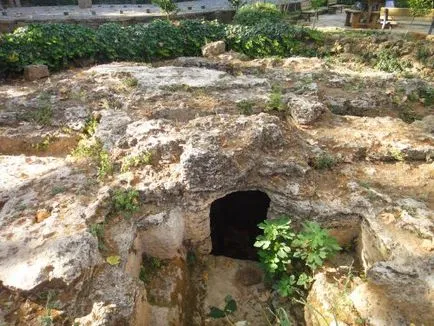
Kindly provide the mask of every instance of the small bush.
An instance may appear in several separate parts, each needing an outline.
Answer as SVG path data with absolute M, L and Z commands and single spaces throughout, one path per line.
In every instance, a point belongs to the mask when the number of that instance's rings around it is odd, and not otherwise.
M 290 219 L 284 216 L 274 220 L 267 220 L 257 226 L 263 230 L 263 234 L 258 236 L 254 246 L 258 248 L 259 260 L 266 274 L 267 278 L 273 282 L 273 288 L 283 297 L 293 296 L 298 293 L 302 293 L 309 288 L 313 280 L 313 273 L 324 264 L 325 260 L 331 257 L 341 249 L 336 240 L 331 236 L 315 222 L 311 222 L 303 223 L 303 229 L 297 233 L 292 229 Z
M 110 157 L 110 153 L 104 149 L 101 143 L 92 139 L 84 138 L 78 143 L 77 147 L 73 150 L 71 154 L 76 157 L 81 158 L 86 158 L 91 160 L 97 167 L 97 171 L 98 179 L 102 180 L 113 173 L 114 168 Z
M 284 104 L 282 98 L 282 92 L 281 88 L 277 86 L 272 86 L 272 91 L 269 97 L 269 101 L 267 103 L 267 110 L 271 110 L 284 111 L 285 109 Z
M 260 57 L 275 56 L 286 57 L 294 55 L 316 56 L 316 46 L 322 44 L 322 33 L 282 23 L 271 23 L 267 22 L 254 25 L 255 26 L 229 25 L 226 28 L 226 41 L 228 48 L 245 54 L 250 57 Z
M 168 20 L 169 18 L 169 16 L 175 13 L 178 9 L 177 5 L 176 4 L 173 0 L 152 0 L 152 4 L 156 5 L 166 14 L 167 18 Z
M 18 29 L 13 33 L 0 35 L 0 75 L 4 75 L 22 72 L 25 65 L 38 63 L 47 64 L 51 70 L 58 70 L 76 62 L 81 59 L 93 59 L 98 62 L 125 61 L 147 62 L 184 56 L 200 55 L 202 46 L 208 42 L 224 39 L 230 49 L 243 53 L 251 57 L 304 55 L 309 57 L 317 54 L 317 48 L 323 44 L 323 33 L 278 22 L 262 21 L 252 26 L 238 25 L 225 25 L 220 23 L 195 20 L 185 20 L 176 25 L 167 20 L 155 20 L 148 24 L 139 24 L 124 26 L 114 23 L 103 24 L 95 30 L 77 25 L 57 24 L 34 24 Z
M 97 223 L 90 225 L 89 230 L 90 233 L 97 238 L 98 242 L 98 248 L 101 250 L 105 250 L 106 248 L 104 244 L 104 237 L 105 225 L 102 223 Z
M 253 113 L 253 109 L 254 103 L 253 101 L 246 100 L 242 100 L 236 104 L 238 109 L 239 113 L 245 115 L 250 115 Z
M 331 169 L 336 163 L 336 159 L 331 155 L 327 153 L 323 153 L 314 158 L 313 167 L 316 169 Z
M 120 214 L 126 218 L 130 218 L 132 214 L 139 210 L 139 194 L 137 190 L 131 189 L 118 189 L 113 191 L 112 197 L 112 201 L 113 211 Z
M 143 165 L 147 165 L 151 164 L 152 160 L 152 153 L 148 152 L 144 152 L 140 154 L 135 156 L 130 156 L 123 159 L 121 167 L 121 172 L 126 172 L 130 170 L 132 168 L 138 167 Z
M 51 70 L 57 70 L 66 66 L 73 61 L 82 58 L 92 58 L 96 51 L 95 33 L 92 29 L 78 25 L 56 24 L 36 24 L 16 29 L 13 33 L 0 35 L 0 73 L 11 72 L 18 72 L 22 71 L 23 67 L 30 64 L 46 64 Z
M 282 20 L 283 16 L 279 9 L 274 4 L 270 3 L 265 3 L 257 2 L 257 3 L 245 5 L 240 8 L 236 13 L 233 20 L 235 24 L 246 25 L 251 26 L 260 23 L 267 22 L 272 23 L 276 23 Z
M 201 55 L 201 49 L 207 42 L 211 42 L 224 39 L 225 37 L 225 25 L 221 24 L 215 21 L 185 20 L 180 22 L 179 27 L 181 33 L 184 37 L 183 44 L 183 55 L 188 56 L 197 56 Z
M 381 50 L 377 55 L 377 61 L 375 65 L 376 68 L 383 71 L 388 72 L 402 72 L 404 71 L 411 66 L 411 64 L 407 62 L 403 62 L 403 61 L 399 59 L 398 55 L 389 50 Z

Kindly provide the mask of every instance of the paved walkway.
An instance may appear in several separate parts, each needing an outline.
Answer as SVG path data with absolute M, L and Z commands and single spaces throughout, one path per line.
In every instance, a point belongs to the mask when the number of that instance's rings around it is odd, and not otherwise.
M 312 22 L 307 25 L 312 26 L 314 25 L 320 29 L 329 30 L 337 29 L 356 30 L 353 28 L 344 26 L 345 18 L 346 17 L 345 13 L 337 13 L 335 14 L 328 14 L 320 15 L 318 21 Z M 391 31 L 393 33 L 404 33 L 408 31 L 415 32 L 423 33 L 427 33 L 429 29 L 431 22 L 421 21 L 416 19 L 412 25 L 408 22 L 399 22 L 398 26 L 394 27 Z M 365 28 L 361 30 L 366 30 Z
M 22 7 L 8 8 L 3 10 L 7 16 L 0 16 L 0 20 L 21 19 L 48 19 L 65 17 L 66 20 L 68 16 L 76 18 L 96 16 L 103 17 L 134 17 L 161 14 L 160 10 L 157 6 L 150 4 L 135 5 L 129 4 L 124 5 L 94 5 L 89 9 L 81 9 L 77 6 L 51 6 L 29 7 Z M 227 0 L 198 0 L 194 1 L 177 2 L 180 12 L 206 12 L 220 10 L 230 10 L 232 8 Z M 269 0 L 266 2 L 279 3 L 283 3 L 283 0 Z M 300 2 L 300 0 L 294 0 L 293 3 Z M 257 2 L 251 0 L 247 2 Z M 64 13 L 69 13 L 66 17 Z
M 158 7 L 151 4 L 144 4 L 142 5 L 95 5 L 90 9 L 81 9 L 77 6 L 49 6 L 31 7 L 9 8 L 2 11 L 6 14 L 0 16 L 0 24 L 17 21 L 27 22 L 36 21 L 66 21 L 71 20 L 78 21 L 82 18 L 84 21 L 93 19 L 122 20 L 127 20 L 133 18 L 143 18 L 163 15 Z M 230 10 L 231 6 L 227 0 L 197 0 L 177 3 L 181 13 L 207 13 L 215 11 Z M 353 29 L 348 27 L 344 27 L 345 13 L 319 15 L 319 20 L 315 22 L 315 26 L 326 29 Z M 412 26 L 405 22 L 392 30 L 392 32 L 406 32 L 407 30 L 424 33 L 427 33 L 430 23 L 421 21 L 416 20 Z M 281 3 L 285 0 L 271 0 L 277 4 Z M 291 2 L 298 2 L 301 0 L 295 0 Z M 256 0 L 251 0 L 248 2 L 253 2 Z

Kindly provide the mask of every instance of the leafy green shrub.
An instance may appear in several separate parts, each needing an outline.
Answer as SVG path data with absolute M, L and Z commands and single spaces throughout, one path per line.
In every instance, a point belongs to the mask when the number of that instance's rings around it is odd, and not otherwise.
M 316 56 L 316 46 L 322 43 L 322 34 L 319 32 L 282 23 L 266 23 L 254 24 L 254 26 L 230 25 L 226 26 L 226 42 L 229 48 L 235 51 L 243 53 L 250 57 L 258 57 L 277 56 L 286 57 L 294 55 Z
M 148 152 L 144 152 L 140 154 L 135 156 L 130 156 L 123 159 L 121 167 L 121 172 L 125 172 L 129 171 L 132 167 L 138 167 L 142 165 L 147 165 L 151 164 L 152 160 L 152 153 Z
M 254 103 L 253 101 L 246 100 L 242 100 L 236 104 L 237 106 L 237 108 L 240 114 L 246 115 L 250 115 L 253 113 L 253 109 Z
M 101 250 L 105 250 L 104 239 L 104 233 L 105 227 L 104 223 L 95 223 L 90 225 L 89 230 L 90 233 L 97 238 L 98 242 L 98 248 Z
M 184 20 L 180 22 L 179 27 L 181 33 L 184 37 L 183 46 L 183 55 L 188 56 L 196 56 L 201 55 L 201 47 L 205 45 L 207 42 L 211 42 L 224 39 L 225 37 L 225 25 L 218 23 L 220 22 L 214 21 L 188 20 Z
M 72 26 L 65 24 L 36 24 L 16 29 L 13 33 L 0 35 L 0 73 L 9 72 L 20 72 L 25 65 L 34 64 L 46 64 L 51 70 L 56 70 L 66 66 L 75 60 L 83 58 L 92 58 L 96 52 L 95 33 L 92 29 L 77 25 Z
M 169 19 L 170 15 L 175 14 L 178 9 L 178 8 L 176 4 L 173 0 L 152 0 L 152 4 L 156 5 L 166 14 L 167 18 L 168 19 Z
M 389 50 L 386 49 L 381 51 L 377 54 L 377 57 L 375 67 L 380 70 L 387 72 L 401 72 L 405 71 L 405 69 L 410 67 L 411 65 L 410 63 L 401 61 L 397 55 L 398 54 L 396 54 Z
M 235 24 L 244 25 L 249 25 L 249 26 L 264 22 L 276 23 L 282 20 L 283 15 L 282 14 L 275 4 L 258 2 L 253 4 L 248 4 L 241 7 L 236 13 L 233 20 Z
M 315 222 L 311 222 L 303 223 L 303 229 L 298 233 L 294 232 L 290 224 L 290 219 L 287 217 L 283 217 L 273 220 L 267 220 L 257 226 L 263 230 L 263 235 L 259 235 L 254 245 L 258 250 L 259 259 L 268 279 L 273 281 L 273 288 L 283 297 L 291 296 L 296 293 L 300 293 L 309 288 L 313 280 L 312 276 L 314 271 L 323 265 L 325 260 L 333 256 L 340 248 L 336 240 L 331 236 Z
M 148 24 L 140 24 L 125 26 L 114 23 L 103 24 L 95 30 L 77 25 L 57 24 L 36 24 L 17 29 L 14 33 L 0 35 L 0 75 L 21 72 L 26 65 L 38 63 L 47 64 L 51 70 L 57 70 L 67 66 L 81 59 L 94 59 L 98 62 L 123 61 L 146 62 L 183 56 L 200 55 L 202 46 L 208 42 L 224 39 L 230 49 L 243 53 L 251 57 L 303 55 L 312 56 L 316 55 L 316 49 L 323 43 L 323 36 L 320 32 L 281 23 L 259 23 L 253 26 L 229 25 L 212 22 L 185 20 L 176 25 L 166 20 L 156 20 Z
M 427 107 L 434 105 L 434 88 L 430 87 L 426 87 L 419 90 L 419 95 L 424 101 L 424 106 Z
M 337 163 L 335 158 L 331 155 L 327 153 L 323 153 L 314 158 L 313 167 L 316 169 L 330 169 Z
M 282 98 L 282 92 L 281 88 L 277 86 L 272 86 L 272 91 L 269 97 L 269 101 L 267 103 L 267 110 L 274 110 L 281 111 L 285 110 L 284 104 Z
M 179 29 L 169 21 L 163 20 L 156 20 L 147 25 L 138 24 L 136 25 L 124 26 L 114 23 L 104 24 L 97 29 L 96 33 L 96 37 L 98 44 L 98 55 L 101 61 L 106 61 L 126 60 L 135 61 L 150 61 L 158 59 L 170 58 L 183 55 L 183 37 Z
M 71 154 L 76 157 L 81 158 L 87 158 L 91 160 L 97 167 L 97 171 L 98 179 L 102 180 L 109 175 L 113 173 L 114 168 L 110 156 L 109 152 L 103 148 L 102 143 L 96 140 L 92 139 L 84 138 L 78 143 L 77 147 L 73 150 Z
M 139 210 L 139 194 L 137 190 L 131 189 L 118 189 L 113 191 L 112 198 L 112 204 L 114 212 L 119 213 L 124 217 L 127 218 L 131 217 L 131 215 Z
M 230 2 L 231 7 L 235 9 L 236 10 L 237 10 L 246 3 L 245 1 L 241 0 L 228 0 L 229 4 Z
M 429 14 L 429 13 L 433 7 L 432 0 L 408 0 L 408 4 L 410 11 L 410 13 L 413 17 L 422 16 Z

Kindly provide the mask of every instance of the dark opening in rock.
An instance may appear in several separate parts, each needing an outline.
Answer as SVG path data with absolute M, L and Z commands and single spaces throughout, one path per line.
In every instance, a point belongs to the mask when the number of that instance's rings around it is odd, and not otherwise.
M 229 194 L 224 197 L 217 200 L 212 203 L 210 211 L 212 246 L 212 255 L 222 255 L 233 258 L 242 259 L 257 260 L 257 255 L 256 250 L 253 246 L 256 236 L 262 232 L 256 225 L 266 219 L 267 212 L 270 202 L 270 198 L 264 193 L 260 191 L 242 191 Z

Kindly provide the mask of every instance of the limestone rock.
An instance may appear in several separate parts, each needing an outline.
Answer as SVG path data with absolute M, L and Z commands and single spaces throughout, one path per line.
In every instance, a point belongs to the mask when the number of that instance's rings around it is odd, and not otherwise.
M 307 326 L 316 326 L 335 325 L 336 321 L 340 325 L 356 325 L 359 318 L 359 316 L 355 310 L 351 301 L 348 296 L 355 284 L 362 282 L 357 278 L 349 278 L 347 270 L 337 268 L 327 268 L 323 271 L 316 273 L 314 282 L 307 298 L 307 304 L 304 308 L 304 313 Z M 339 284 L 345 284 L 346 288 L 339 287 Z
M 81 322 L 93 322 L 98 319 L 97 316 L 101 316 L 105 322 L 100 325 L 109 326 L 113 326 L 130 324 L 135 325 L 149 325 L 149 308 L 146 298 L 146 292 L 142 283 L 128 275 L 121 269 L 115 266 L 105 265 L 103 269 L 97 272 L 92 281 L 89 288 L 86 288 L 88 295 L 82 298 L 78 305 L 83 309 L 89 312 L 83 317 L 77 319 Z M 88 311 L 92 306 L 92 312 Z M 92 315 L 93 312 L 98 315 Z
M 399 258 L 390 262 L 378 262 L 372 268 L 368 270 L 367 276 L 369 282 L 379 287 L 379 291 L 383 294 L 387 306 L 391 308 L 395 307 L 405 319 L 416 323 L 429 325 L 434 323 L 434 282 L 432 278 L 432 272 L 434 268 L 434 257 L 420 259 L 414 258 L 407 259 Z
M 104 302 L 95 302 L 93 305 L 92 310 L 89 314 L 83 317 L 74 319 L 74 323 L 80 326 L 105 326 L 113 324 L 112 318 L 116 309 L 116 305 L 112 304 L 104 304 Z
M 139 223 L 139 225 L 144 225 L 144 230 L 140 232 L 140 238 L 142 242 L 142 246 L 144 251 L 147 255 L 164 259 L 173 258 L 180 255 L 180 251 L 184 235 L 184 221 L 179 211 L 171 211 L 167 213 L 162 213 L 152 216 L 148 216 Z
M 327 111 L 326 106 L 322 103 L 317 100 L 319 99 L 308 97 L 291 97 L 288 103 L 288 107 L 290 110 L 291 115 L 295 122 L 299 124 L 310 124 L 314 122 L 324 113 Z
M 29 81 L 32 81 L 47 77 L 49 76 L 49 73 L 48 66 L 40 64 L 36 64 L 38 65 L 29 65 L 24 67 L 24 78 Z
M 224 53 L 226 49 L 226 45 L 224 41 L 218 41 L 210 43 L 209 43 L 203 46 L 202 49 L 202 55 L 205 57 L 212 57 L 217 56 Z
M 103 143 L 105 147 L 111 149 L 114 145 L 122 136 L 131 120 L 125 112 L 121 111 L 102 111 L 101 114 L 100 122 L 95 132 L 95 137 L 99 139 Z
M 0 189 L 0 198 L 5 197 L 4 201 L 0 208 L 0 240 L 4 245 L 0 246 L 0 279 L 4 286 L 13 289 L 31 291 L 39 286 L 43 286 L 54 280 L 66 287 L 94 266 L 101 263 L 101 259 L 96 238 L 87 231 L 86 221 L 93 216 L 100 200 L 95 190 L 88 190 L 88 195 L 94 195 L 94 200 L 84 204 L 82 196 L 70 196 L 71 189 L 77 189 L 85 183 L 86 179 L 83 175 L 72 175 L 69 168 L 62 167 L 38 177 L 38 187 L 30 192 L 26 187 L 19 189 L 7 189 L 8 194 L 3 193 L 6 190 Z M 60 184 L 64 187 L 63 192 L 54 197 L 51 193 L 51 189 Z

